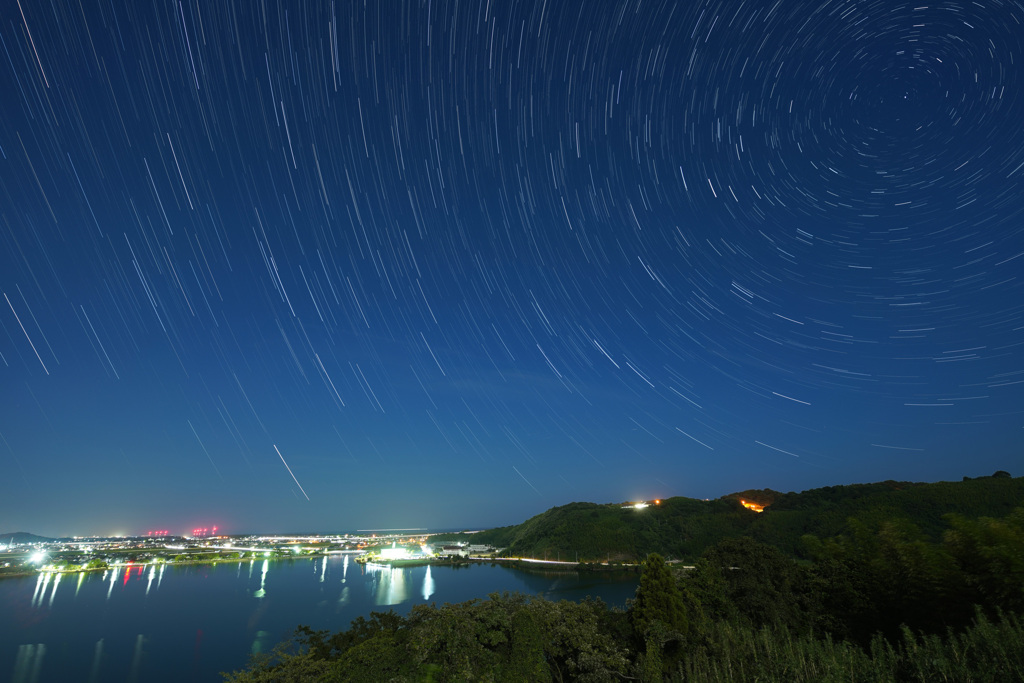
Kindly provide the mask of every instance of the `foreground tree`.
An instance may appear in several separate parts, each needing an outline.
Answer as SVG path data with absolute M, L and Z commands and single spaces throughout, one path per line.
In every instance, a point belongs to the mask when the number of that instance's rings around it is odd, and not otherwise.
M 648 555 L 642 565 L 640 582 L 631 611 L 632 618 L 636 632 L 642 636 L 658 621 L 670 631 L 685 635 L 689 631 L 689 627 L 683 595 L 672 572 L 661 555 L 655 553 Z
M 727 606 L 754 626 L 777 625 L 799 628 L 806 622 L 807 606 L 802 603 L 804 578 L 799 566 L 791 559 L 772 546 L 747 538 L 736 538 L 723 541 L 704 552 L 698 564 L 698 574 L 711 574 L 703 577 L 706 582 L 716 584 L 725 589 Z M 718 615 L 728 618 L 729 614 Z
M 662 673 L 673 670 L 683 655 L 690 629 L 687 600 L 679 586 L 672 571 L 660 554 L 649 554 L 642 565 L 640 582 L 630 613 L 637 645 L 641 653 L 638 663 L 638 672 L 645 681 L 661 680 Z
M 372 614 L 369 619 L 357 618 L 350 629 L 333 635 L 300 627 L 291 643 L 275 649 L 274 655 L 255 658 L 248 670 L 225 675 L 231 683 L 261 683 L 265 681 L 342 681 L 346 682 L 413 681 L 615 681 L 628 674 L 630 663 L 628 654 L 602 626 L 609 610 L 601 601 L 554 602 L 534 597 L 507 593 L 457 604 L 414 606 L 406 619 L 392 612 Z
M 990 614 L 998 610 L 1024 612 L 1024 507 L 1019 507 L 1002 520 L 984 517 L 972 520 L 958 515 L 948 515 L 947 520 L 952 528 L 944 534 L 944 545 L 964 575 L 965 591 L 969 600 L 983 606 Z

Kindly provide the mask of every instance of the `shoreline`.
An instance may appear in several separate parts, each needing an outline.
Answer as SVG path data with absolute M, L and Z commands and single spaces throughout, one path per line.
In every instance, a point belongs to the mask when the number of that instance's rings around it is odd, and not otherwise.
M 229 563 L 242 563 L 247 562 L 310 559 L 317 559 L 337 553 L 317 553 L 298 556 L 289 556 L 241 558 L 213 558 L 197 560 L 179 561 L 152 562 L 110 565 L 106 567 L 85 568 L 81 567 L 62 569 L 35 569 L 27 571 L 9 572 L 0 572 L 0 580 L 7 578 L 23 578 L 36 576 L 40 574 L 69 575 L 84 573 L 105 572 L 115 569 L 127 569 L 157 567 L 175 567 L 213 565 Z
M 474 564 L 489 564 L 493 566 L 504 566 L 523 571 L 555 571 L 599 573 L 614 572 L 637 573 L 640 565 L 635 563 L 581 562 L 547 560 L 534 558 L 484 557 L 395 559 L 391 560 L 373 559 L 356 559 L 359 564 L 391 567 L 444 566 L 464 567 Z
M 581 562 L 547 560 L 535 558 L 509 557 L 427 558 L 384 560 L 367 559 L 365 555 L 358 555 L 354 561 L 359 564 L 402 568 L 424 566 L 468 567 L 473 564 L 487 564 L 504 566 L 523 571 L 555 571 L 596 573 L 615 572 L 636 573 L 640 565 L 635 563 Z M 284 555 L 263 557 L 235 558 L 222 557 L 180 561 L 153 562 L 111 565 L 106 567 L 45 570 L 41 569 L 13 572 L 0 572 L 0 580 L 7 578 L 23 578 L 37 576 L 42 573 L 67 575 L 125 569 L 156 567 L 216 566 L 220 564 L 265 561 L 277 561 L 324 558 L 337 553 L 324 552 L 304 555 Z

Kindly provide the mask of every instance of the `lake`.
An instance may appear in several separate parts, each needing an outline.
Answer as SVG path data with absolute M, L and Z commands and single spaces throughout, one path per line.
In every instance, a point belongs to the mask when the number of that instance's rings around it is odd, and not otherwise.
M 455 603 L 506 591 L 540 595 L 553 600 L 580 600 L 590 594 L 620 608 L 635 593 L 638 575 L 522 570 L 480 563 L 463 567 L 435 566 L 392 568 L 359 565 L 346 554 L 323 558 L 243 562 L 185 566 L 140 566 L 99 572 L 0 579 L 0 679 L 20 683 L 80 681 L 222 681 L 219 672 L 244 668 L 251 653 L 268 651 L 301 624 L 334 631 L 346 629 L 355 617 L 390 609 L 405 615 L 415 603 Z

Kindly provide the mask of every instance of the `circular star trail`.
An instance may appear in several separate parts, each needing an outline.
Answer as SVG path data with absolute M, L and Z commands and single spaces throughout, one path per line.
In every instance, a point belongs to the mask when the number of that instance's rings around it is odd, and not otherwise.
M 751 487 L 788 490 L 880 479 L 931 480 L 1014 470 L 1024 421 L 1024 128 L 1024 6 L 1019 2 L 635 2 L 195 3 L 16 3 L 0 14 L 0 291 L 0 433 L 10 486 L 0 510 L 7 523 L 39 533 L 103 533 L 136 525 L 286 530 L 511 523 L 555 504 L 681 495 L 710 497 Z

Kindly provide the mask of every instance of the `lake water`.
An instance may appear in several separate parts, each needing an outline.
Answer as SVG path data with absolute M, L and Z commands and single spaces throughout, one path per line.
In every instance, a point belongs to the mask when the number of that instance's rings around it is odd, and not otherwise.
M 538 594 L 553 600 L 579 600 L 590 595 L 620 607 L 635 594 L 637 575 L 516 570 L 509 567 L 475 563 L 467 567 L 427 566 L 389 569 L 361 566 L 347 556 L 333 555 L 327 558 L 245 562 L 204 566 L 154 566 L 98 572 L 0 580 L 0 680 L 21 683 L 80 681 L 222 681 L 219 672 L 244 668 L 251 652 L 268 651 L 301 624 L 334 631 L 346 629 L 355 617 L 389 609 L 404 614 L 416 603 L 456 603 L 504 591 Z

